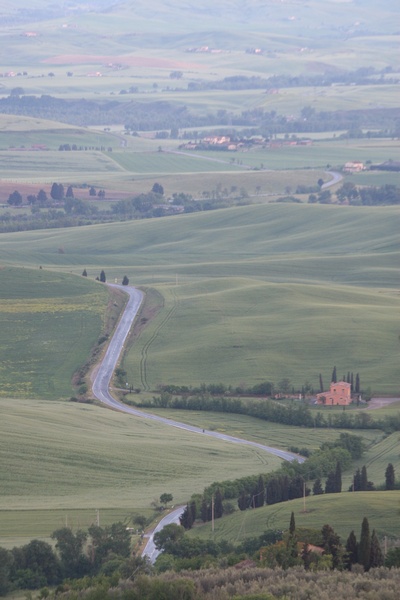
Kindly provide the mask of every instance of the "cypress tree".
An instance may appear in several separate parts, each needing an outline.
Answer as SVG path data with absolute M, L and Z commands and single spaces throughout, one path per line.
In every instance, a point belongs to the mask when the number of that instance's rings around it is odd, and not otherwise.
M 192 528 L 193 523 L 192 514 L 189 504 L 187 504 L 187 505 L 179 520 L 180 520 L 180 524 L 186 529 L 188 530 Z
M 386 490 L 394 490 L 395 488 L 395 473 L 394 468 L 392 463 L 389 463 L 386 469 L 385 474 L 385 486 Z
M 295 533 L 296 528 L 295 521 L 294 512 L 292 511 L 291 513 L 289 529 L 289 533 L 292 537 Z
M 336 475 L 333 471 L 329 473 L 328 474 L 325 484 L 325 492 L 326 494 L 331 493 L 335 493 L 336 489 Z
M 301 558 L 303 562 L 304 567 L 305 571 L 310 569 L 311 561 L 311 548 L 310 550 L 309 545 L 306 541 L 303 545 L 301 554 Z
M 192 520 L 192 524 L 195 522 L 197 514 L 197 509 L 195 500 L 190 503 L 190 509 Z
M 354 381 L 353 372 L 351 372 L 351 381 L 350 379 L 351 387 L 351 391 L 353 394 L 354 390 Z
M 348 569 L 351 569 L 351 565 L 358 563 L 358 546 L 354 530 L 352 530 L 347 540 L 346 545 L 346 549 L 347 559 L 346 561 Z
M 359 468 L 358 467 L 354 476 L 353 483 L 353 491 L 360 491 L 361 489 L 361 473 Z
M 368 489 L 368 481 L 367 470 L 365 465 L 364 464 L 361 470 L 360 485 L 360 490 L 363 491 L 367 491 Z
M 222 495 L 220 489 L 218 488 L 215 495 L 214 510 L 214 517 L 217 518 L 221 518 L 223 514 L 223 508 Z
M 370 562 L 369 568 L 376 568 L 384 565 L 384 559 L 383 555 L 378 538 L 376 534 L 375 530 L 373 530 L 371 538 Z
M 371 540 L 368 520 L 365 516 L 362 522 L 361 535 L 358 550 L 358 562 L 362 565 L 366 571 L 370 568 L 371 554 Z
M 334 366 L 332 374 L 331 381 L 332 383 L 336 383 L 337 381 L 337 377 L 336 366 Z
M 256 486 L 254 497 L 255 495 L 255 501 L 254 505 L 256 508 L 264 506 L 265 500 L 265 484 L 262 475 L 260 475 L 257 484 L 257 488 Z
M 334 532 L 333 528 L 329 525 L 324 525 L 321 531 L 322 535 L 323 542 L 323 546 L 326 553 L 332 555 L 332 565 L 334 569 L 340 568 L 342 566 L 343 558 L 343 549 L 340 542 L 340 537 Z
M 356 375 L 355 391 L 358 395 L 360 392 L 360 378 L 358 372 Z
M 338 461 L 336 465 L 335 478 L 335 492 L 339 494 L 342 490 L 342 475 L 340 462 Z
M 104 270 L 102 270 L 100 274 L 100 281 L 104 283 L 105 281 L 106 283 L 106 276 Z
M 319 378 L 320 392 L 322 393 L 324 391 L 323 384 L 322 376 L 323 375 L 319 374 Z
M 314 483 L 313 488 L 313 495 L 320 495 L 324 493 L 324 491 L 322 487 L 320 478 L 317 478 Z
M 208 507 L 207 500 L 203 495 L 201 506 L 201 519 L 204 523 L 208 521 Z M 240 504 L 239 507 L 240 509 Z
M 82 276 L 87 277 L 87 273 L 86 268 L 85 268 L 82 273 Z
M 238 499 L 238 506 L 241 511 L 243 511 L 247 509 L 249 505 L 249 501 L 248 496 L 244 491 L 242 491 Z

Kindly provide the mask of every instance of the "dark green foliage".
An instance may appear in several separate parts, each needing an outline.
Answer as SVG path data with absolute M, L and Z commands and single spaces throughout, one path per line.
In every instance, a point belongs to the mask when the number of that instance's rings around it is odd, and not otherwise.
M 86 268 L 85 268 L 82 273 L 82 276 L 87 277 L 87 272 Z
M 389 463 L 386 469 L 385 474 L 385 486 L 386 490 L 394 490 L 395 488 L 395 471 L 392 463 Z
M 216 491 L 215 495 L 214 504 L 214 516 L 217 520 L 217 518 L 221 518 L 223 514 L 223 497 L 220 489 L 218 488 Z
M 11 553 L 4 548 L 0 547 L 0 596 L 3 596 L 9 591 L 11 582 L 10 581 L 10 571 L 13 561 L 13 557 Z
M 123 276 L 122 285 L 126 286 L 129 285 L 129 280 L 127 276 L 126 275 L 124 277 Z
M 340 537 L 334 532 L 333 528 L 329 525 L 324 525 L 321 531 L 323 540 L 323 546 L 326 553 L 332 555 L 332 565 L 334 569 L 342 567 L 344 554 L 342 546 L 340 541 Z
M 368 487 L 368 481 L 367 470 L 365 465 L 362 466 L 360 477 L 360 490 L 363 491 L 367 491 Z
M 324 491 L 322 487 L 321 480 L 320 478 L 317 478 L 314 483 L 313 488 L 313 495 L 320 495 L 324 493 Z
M 173 495 L 169 493 L 164 493 L 162 494 L 161 494 L 159 499 L 161 505 L 165 506 L 172 502 L 173 500 Z
M 370 568 L 374 568 L 381 567 L 384 563 L 384 559 L 383 555 L 378 538 L 374 529 L 371 536 L 370 557 Z
M 371 556 L 371 540 L 368 520 L 365 516 L 362 522 L 361 533 L 358 551 L 358 562 L 363 565 L 365 570 L 369 570 L 370 566 Z
M 66 198 L 74 198 L 74 194 L 73 189 L 71 185 L 69 185 L 66 192 Z
M 336 367 L 335 365 L 332 372 L 331 381 L 332 383 L 336 383 L 337 381 L 337 374 Z
M 291 514 L 289 528 L 289 533 L 290 535 L 294 535 L 296 529 L 294 512 L 292 510 Z
M 352 530 L 346 542 L 346 558 L 345 560 L 347 568 L 351 569 L 351 565 L 358 563 L 358 546 L 354 530 Z
M 400 547 L 396 547 L 389 550 L 386 555 L 385 562 L 385 566 L 389 568 L 400 568 Z
M 93 524 L 88 530 L 91 540 L 91 548 L 90 557 L 93 571 L 97 572 L 107 559 L 113 555 L 125 558 L 129 557 L 131 540 L 130 535 L 122 521 L 103 528 Z
M 154 183 L 154 184 L 151 191 L 156 194 L 163 195 L 164 195 L 164 189 L 162 185 L 158 183 Z
M 52 532 L 52 537 L 56 542 L 56 548 L 60 557 L 62 572 L 64 577 L 69 578 L 82 577 L 90 572 L 90 564 L 84 553 L 84 544 L 87 538 L 87 533 L 79 529 L 74 535 L 71 529 L 65 527 Z
M 63 199 L 64 197 L 64 188 L 62 184 L 57 184 L 59 183 L 54 182 L 51 188 L 50 195 L 53 200 L 59 201 Z
M 10 205 L 17 206 L 21 206 L 23 201 L 22 195 L 16 190 L 10 194 L 8 198 L 7 203 Z
M 184 527 L 180 525 L 175 524 L 171 524 L 164 527 L 161 531 L 157 532 L 154 536 L 154 543 L 156 548 L 164 552 L 171 553 L 177 542 L 183 538 L 184 534 Z
M 192 528 L 194 520 L 193 517 L 190 505 L 188 503 L 187 505 L 179 519 L 181 526 L 188 530 Z
M 104 270 L 102 270 L 100 274 L 100 276 L 99 280 L 104 283 L 106 282 L 106 276 Z

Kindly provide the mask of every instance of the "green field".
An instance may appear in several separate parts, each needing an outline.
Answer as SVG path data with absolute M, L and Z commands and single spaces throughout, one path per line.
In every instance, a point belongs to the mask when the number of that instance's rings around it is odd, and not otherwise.
M 286 376 L 297 389 L 308 380 L 317 388 L 319 372 L 327 380 L 335 364 L 340 372 L 359 371 L 364 387 L 370 386 L 373 392 L 397 395 L 400 385 L 398 365 L 398 271 L 399 257 L 398 230 L 399 212 L 397 208 L 370 208 L 298 205 L 265 205 L 229 209 L 193 215 L 64 230 L 5 234 L 0 238 L 0 251 L 4 263 L 29 266 L 40 264 L 47 268 L 81 273 L 83 255 L 89 276 L 94 278 L 103 267 L 109 280 L 127 274 L 133 284 L 157 288 L 165 298 L 165 307 L 148 326 L 125 360 L 130 382 L 144 389 L 153 389 L 159 383 L 193 384 L 217 382 L 234 385 L 270 380 L 276 382 Z M 56 252 L 61 245 L 64 254 Z
M 40 270 L 0 268 L 0 396 L 19 398 L 64 398 L 73 395 L 72 376 L 88 359 L 92 347 L 100 336 L 105 326 L 106 310 L 109 295 L 107 289 L 84 278 Z
M 313 496 L 306 499 L 306 512 L 304 512 L 304 504 L 303 499 L 294 500 L 243 512 L 237 511 L 233 514 L 220 519 L 215 520 L 215 532 L 211 532 L 211 524 L 202 525 L 191 530 L 188 535 L 197 536 L 203 539 L 213 538 L 217 541 L 224 539 L 238 543 L 249 537 L 257 537 L 267 529 L 288 530 L 291 512 L 295 515 L 296 527 L 314 528 L 320 530 L 324 524 L 330 524 L 345 542 L 351 530 L 354 530 L 358 539 L 360 535 L 361 523 L 364 516 L 368 517 L 370 528 L 376 530 L 377 535 L 382 538 L 386 535 L 389 539 L 398 538 L 400 534 L 400 525 L 398 517 L 400 504 L 400 491 L 394 491 L 390 492 L 364 492 L 333 494 L 318 496 Z
M 1 398 L 0 402 L 1 446 L 0 475 L 2 483 L 0 494 L 0 546 L 20 544 L 30 537 L 47 537 L 67 520 L 71 525 L 84 527 L 95 519 L 95 510 L 99 509 L 103 524 L 124 518 L 138 512 L 150 515 L 150 503 L 166 491 L 173 494 L 175 503 L 185 502 L 192 491 L 200 492 L 215 479 L 234 478 L 239 473 L 248 474 L 269 471 L 278 467 L 281 460 L 258 450 L 222 442 L 203 436 L 199 436 L 96 406 L 36 400 L 12 400 Z

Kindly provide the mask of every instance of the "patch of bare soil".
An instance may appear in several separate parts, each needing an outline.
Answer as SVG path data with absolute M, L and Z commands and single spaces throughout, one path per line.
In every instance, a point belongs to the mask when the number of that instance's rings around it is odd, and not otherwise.
M 400 402 L 400 397 L 384 398 L 386 397 L 375 397 L 377 398 L 372 398 L 368 404 L 368 409 L 371 410 L 382 408 L 394 403 L 399 402 Z

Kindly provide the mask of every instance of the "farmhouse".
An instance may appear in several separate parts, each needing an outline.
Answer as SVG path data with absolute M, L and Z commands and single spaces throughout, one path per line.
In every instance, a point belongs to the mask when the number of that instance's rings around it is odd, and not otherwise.
M 344 171 L 352 173 L 357 172 L 359 172 L 365 170 L 365 166 L 362 162 L 354 161 L 348 161 L 350 162 L 346 162 L 343 168 Z
M 329 406 L 334 405 L 338 405 L 345 406 L 350 404 L 352 400 L 351 395 L 351 384 L 343 381 L 341 381 L 336 383 L 334 382 L 331 383 L 329 391 L 317 394 L 316 399 L 317 404 Z

